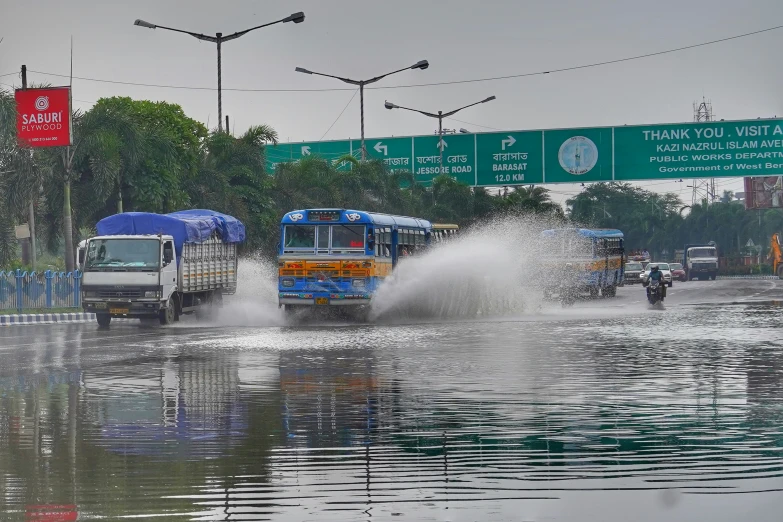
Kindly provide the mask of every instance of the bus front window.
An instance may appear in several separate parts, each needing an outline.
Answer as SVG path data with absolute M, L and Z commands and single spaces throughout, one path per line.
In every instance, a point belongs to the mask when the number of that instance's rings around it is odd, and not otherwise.
M 354 225 L 334 225 L 332 229 L 332 249 L 364 249 L 365 243 L 365 227 Z
M 308 248 L 313 249 L 315 246 L 315 227 L 306 225 L 287 225 L 285 228 L 285 246 L 288 248 Z

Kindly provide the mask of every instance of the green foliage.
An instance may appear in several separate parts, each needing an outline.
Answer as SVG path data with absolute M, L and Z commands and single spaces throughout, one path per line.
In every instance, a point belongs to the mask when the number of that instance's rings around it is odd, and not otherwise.
M 763 252 L 767 250 L 772 233 L 783 230 L 783 212 L 776 209 L 761 211 L 746 211 L 742 202 L 732 201 L 730 194 L 725 194 L 723 200 L 709 205 L 703 204 L 687 208 L 674 193 L 662 195 L 623 183 L 598 183 L 590 186 L 577 196 L 567 201 L 570 217 L 575 222 L 597 227 L 618 228 L 625 232 L 627 249 L 646 248 L 657 255 L 666 250 L 672 255 L 674 250 L 681 249 L 686 245 L 714 241 L 718 246 L 721 256 L 744 253 L 748 240 L 762 246 Z

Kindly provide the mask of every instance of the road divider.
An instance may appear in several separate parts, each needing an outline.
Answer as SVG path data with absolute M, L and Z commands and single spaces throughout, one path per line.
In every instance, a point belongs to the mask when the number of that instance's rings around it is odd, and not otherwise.
M 47 313 L 43 314 L 18 314 L 0 315 L 0 327 L 11 326 L 20 326 L 29 325 L 27 326 L 50 324 L 62 324 L 92 322 L 96 321 L 95 314 L 89 313 Z

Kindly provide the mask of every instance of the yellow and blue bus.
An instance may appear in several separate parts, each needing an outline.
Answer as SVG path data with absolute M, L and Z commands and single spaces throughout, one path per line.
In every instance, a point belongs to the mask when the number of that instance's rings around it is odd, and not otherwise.
M 375 291 L 402 258 L 420 253 L 430 245 L 432 234 L 432 223 L 423 219 L 343 209 L 306 209 L 289 212 L 281 219 L 281 238 L 278 255 L 279 285 L 279 306 L 284 307 L 287 313 L 303 307 L 366 307 Z
M 565 265 L 570 263 L 576 270 L 576 280 L 577 290 L 588 291 L 594 298 L 600 293 L 606 297 L 615 297 L 618 286 L 622 285 L 624 274 L 624 235 L 620 230 L 612 229 L 561 228 L 546 230 L 541 233 L 544 262 L 553 277 L 547 281 L 550 287 L 559 284 L 558 277 Z

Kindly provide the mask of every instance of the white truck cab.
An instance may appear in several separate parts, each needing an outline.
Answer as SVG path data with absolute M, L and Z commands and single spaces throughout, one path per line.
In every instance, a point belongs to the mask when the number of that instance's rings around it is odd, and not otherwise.
M 176 298 L 178 272 L 173 236 L 135 235 L 131 236 L 117 235 L 93 237 L 86 241 L 80 261 L 82 273 L 82 302 L 84 310 L 96 314 L 100 325 L 108 325 L 112 317 L 159 317 L 162 324 L 167 324 L 176 320 Z

